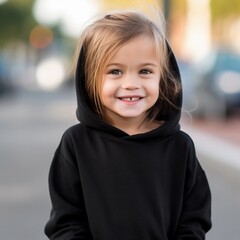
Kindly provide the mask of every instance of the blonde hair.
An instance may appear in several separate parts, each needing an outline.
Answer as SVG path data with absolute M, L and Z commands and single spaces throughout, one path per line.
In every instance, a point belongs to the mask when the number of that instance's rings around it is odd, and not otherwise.
M 124 11 L 122 12 L 114 12 L 99 19 L 86 27 L 82 32 L 79 43 L 78 56 L 79 57 L 79 51 L 84 51 L 85 57 L 85 73 L 86 89 L 95 111 L 102 117 L 104 116 L 104 112 L 100 97 L 100 93 L 102 85 L 102 81 L 103 71 L 114 54 L 125 44 L 135 38 L 144 35 L 151 39 L 155 47 L 157 56 L 159 56 L 161 71 L 159 94 L 159 99 L 155 105 L 148 111 L 148 118 L 153 119 L 167 106 L 163 106 L 163 102 L 168 105 L 174 106 L 174 99 L 180 90 L 180 83 L 176 81 L 169 70 L 168 57 L 168 48 L 165 34 L 164 21 L 162 17 L 160 17 L 160 22 L 156 24 L 141 13 L 135 12 Z M 76 81 L 80 81 L 80 79 L 76 79 Z

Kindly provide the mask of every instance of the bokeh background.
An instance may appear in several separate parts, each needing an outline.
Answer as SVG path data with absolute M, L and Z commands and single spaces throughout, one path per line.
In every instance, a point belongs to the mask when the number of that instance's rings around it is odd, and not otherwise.
M 158 7 L 166 17 L 167 36 L 178 61 L 182 77 L 184 98 L 181 123 L 182 129 L 191 135 L 195 143 L 199 159 L 208 176 L 213 196 L 213 228 L 206 237 L 210 240 L 238 240 L 240 235 L 239 221 L 240 211 L 240 0 L 234 0 L 140 0 L 131 1 L 123 0 L 12 0 L 0 0 L 0 239 L 36 240 L 46 239 L 43 232 L 44 225 L 48 219 L 51 207 L 48 192 L 47 180 L 49 168 L 54 152 L 64 131 L 77 122 L 75 114 L 76 102 L 74 87 L 73 60 L 78 37 L 84 24 L 99 13 L 121 9 L 139 9 L 150 16 Z

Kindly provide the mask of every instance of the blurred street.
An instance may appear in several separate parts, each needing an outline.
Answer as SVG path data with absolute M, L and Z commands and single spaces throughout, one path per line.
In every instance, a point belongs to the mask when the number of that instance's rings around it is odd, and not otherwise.
M 48 193 L 47 178 L 52 157 L 64 131 L 70 126 L 76 123 L 75 112 L 76 107 L 75 94 L 72 87 L 67 89 L 62 89 L 57 92 L 29 92 L 25 91 L 19 92 L 16 96 L 1 98 L 0 103 L 0 200 L 0 233 L 1 239 L 8 240 L 39 240 L 46 239 L 43 232 L 44 226 L 49 217 L 50 207 L 50 202 Z M 199 159 L 207 174 L 211 187 L 213 198 L 213 228 L 207 236 L 207 240 L 239 240 L 240 232 L 239 224 L 240 208 L 240 174 L 239 170 L 218 162 L 199 155 Z M 206 143 L 207 149 L 212 147 Z M 200 131 L 204 132 L 203 127 Z
M 55 150 L 61 138 L 62 133 L 66 128 L 74 123 L 75 107 L 74 100 L 74 93 L 67 91 L 56 94 L 52 93 L 23 92 L 8 99 L 0 99 L 0 155 L 1 159 L 0 164 L 0 238 L 8 240 L 40 240 L 45 239 L 43 232 L 44 225 L 49 217 L 50 205 L 47 182 L 48 172 L 50 163 Z

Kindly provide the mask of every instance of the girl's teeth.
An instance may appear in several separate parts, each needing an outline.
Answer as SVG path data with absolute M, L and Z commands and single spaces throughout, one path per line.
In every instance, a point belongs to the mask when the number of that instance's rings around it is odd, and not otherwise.
M 122 98 L 122 100 L 129 101 L 135 101 L 141 99 L 138 97 L 128 97 L 126 98 Z

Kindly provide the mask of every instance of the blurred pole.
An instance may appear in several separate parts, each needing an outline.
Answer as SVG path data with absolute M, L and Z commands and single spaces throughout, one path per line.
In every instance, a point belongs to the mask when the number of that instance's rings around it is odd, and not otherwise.
M 188 55 L 187 57 L 191 60 L 196 61 L 201 59 L 207 55 L 211 48 L 211 17 L 210 4 L 210 0 L 187 0 L 187 5 L 188 9 L 187 11 L 186 30 L 184 51 Z
M 169 0 L 163 0 L 164 15 L 167 25 L 168 24 L 170 12 L 170 7 L 171 1 Z

